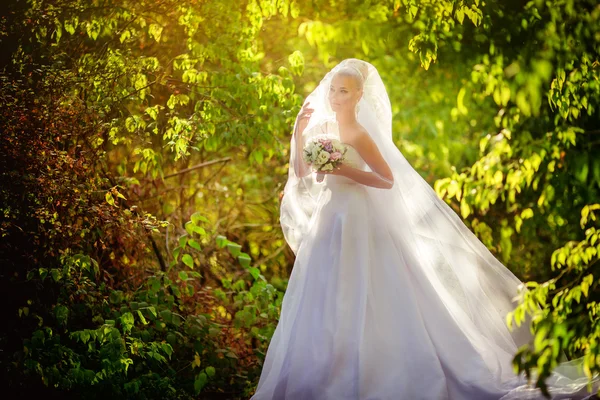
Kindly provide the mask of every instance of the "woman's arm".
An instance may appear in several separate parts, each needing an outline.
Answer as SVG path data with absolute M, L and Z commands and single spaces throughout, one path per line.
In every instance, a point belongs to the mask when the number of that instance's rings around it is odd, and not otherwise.
M 291 150 L 296 152 L 295 157 L 294 168 L 296 176 L 299 178 L 303 177 L 307 175 L 311 172 L 309 165 L 305 163 L 303 159 L 303 155 L 304 143 L 302 134 L 308 123 L 307 119 L 301 118 L 296 125 L 296 129 L 294 133 L 295 137 L 295 149 Z
M 389 179 L 383 176 L 376 172 L 364 171 L 353 167 L 346 164 L 341 164 L 340 168 L 336 174 L 342 175 L 354 180 L 359 183 L 364 185 L 378 188 L 389 189 L 393 186 L 394 182 L 393 178 Z
M 311 116 L 314 109 L 309 107 L 310 102 L 306 102 L 302 107 L 301 111 L 299 112 L 295 126 L 296 128 L 294 132 L 296 144 L 295 149 L 290 149 L 290 151 L 295 151 L 294 170 L 297 177 L 300 178 L 308 175 L 311 171 L 310 167 L 304 160 L 302 156 L 304 147 L 303 135 L 302 135 L 309 122 Z

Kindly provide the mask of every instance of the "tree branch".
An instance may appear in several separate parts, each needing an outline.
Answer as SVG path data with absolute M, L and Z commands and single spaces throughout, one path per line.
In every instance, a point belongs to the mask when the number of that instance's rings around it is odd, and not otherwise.
M 176 176 L 207 166 L 221 162 L 227 162 L 231 160 L 231 157 L 225 157 L 225 158 L 209 161 L 190 167 L 174 173 L 170 174 L 164 176 L 164 179 L 170 178 Z

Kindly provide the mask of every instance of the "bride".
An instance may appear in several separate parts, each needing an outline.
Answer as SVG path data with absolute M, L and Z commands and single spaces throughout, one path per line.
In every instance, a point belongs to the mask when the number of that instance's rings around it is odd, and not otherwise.
M 545 399 L 540 391 L 522 375 L 514 375 L 511 361 L 520 346 L 531 342 L 529 320 L 512 330 L 505 325 L 505 315 L 517 305 L 521 281 L 499 262 L 410 165 L 392 141 L 392 112 L 387 92 L 376 68 L 363 60 L 346 59 L 327 73 L 318 86 L 307 98 L 294 126 L 288 177 L 281 206 L 281 224 L 285 238 L 297 257 L 282 304 L 280 319 L 268 348 L 257 388 L 252 400 L 274 399 L 339 400 L 471 400 Z M 312 172 L 301 156 L 307 141 L 318 135 L 327 135 L 340 141 L 346 148 L 343 164 L 329 172 Z M 591 397 L 579 360 L 560 364 L 546 381 L 553 399 L 581 399 Z M 593 390 L 598 390 L 599 378 L 595 377 Z

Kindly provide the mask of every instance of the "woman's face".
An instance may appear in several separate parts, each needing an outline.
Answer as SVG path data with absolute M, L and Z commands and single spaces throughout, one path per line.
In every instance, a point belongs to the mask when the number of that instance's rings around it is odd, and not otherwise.
M 328 97 L 331 107 L 334 112 L 344 112 L 349 110 L 353 110 L 360 97 L 361 93 L 358 89 L 356 80 L 353 77 L 339 74 L 336 74 L 332 79 L 329 90 Z

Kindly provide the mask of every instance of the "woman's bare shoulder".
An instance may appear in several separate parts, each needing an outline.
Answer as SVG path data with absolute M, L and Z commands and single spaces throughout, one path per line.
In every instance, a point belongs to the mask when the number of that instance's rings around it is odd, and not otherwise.
M 365 139 L 366 137 L 370 137 L 369 133 L 366 128 L 359 124 L 348 129 L 347 128 L 346 136 L 347 140 L 345 141 L 351 144 L 355 144 L 359 143 Z

